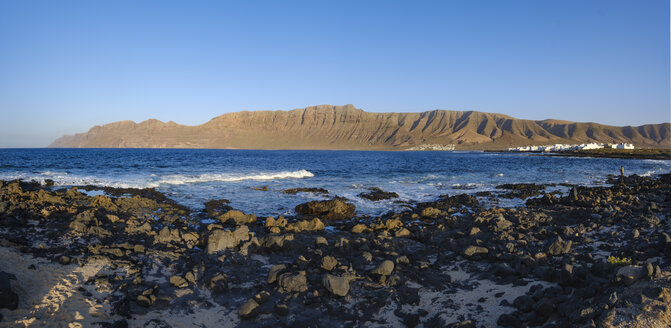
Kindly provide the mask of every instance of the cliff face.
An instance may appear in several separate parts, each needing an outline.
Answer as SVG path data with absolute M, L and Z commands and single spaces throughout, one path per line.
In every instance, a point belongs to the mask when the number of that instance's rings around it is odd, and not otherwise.
M 157 120 L 149 120 L 139 123 L 124 121 L 94 127 L 85 133 L 64 136 L 54 141 L 49 147 L 98 148 L 229 148 L 252 149 L 329 149 L 380 150 L 402 149 L 424 144 L 455 144 L 457 149 L 503 149 L 507 147 L 561 143 L 632 143 L 639 147 L 669 148 L 671 144 L 671 124 L 667 123 L 638 126 L 617 127 L 591 123 L 580 123 L 552 120 L 537 121 L 517 119 L 505 115 L 470 111 L 457 111 L 437 110 L 419 113 L 367 113 L 350 105 L 342 106 L 321 105 L 289 111 L 245 111 L 221 115 L 204 124 L 197 126 L 180 125 L 173 122 L 164 123 Z

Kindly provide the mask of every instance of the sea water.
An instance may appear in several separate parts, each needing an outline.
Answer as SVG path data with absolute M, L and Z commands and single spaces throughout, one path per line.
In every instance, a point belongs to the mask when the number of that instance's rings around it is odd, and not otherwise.
M 525 183 L 603 185 L 609 174 L 618 174 L 622 165 L 626 174 L 652 175 L 671 172 L 671 161 L 659 160 L 559 157 L 538 154 L 443 151 L 404 152 L 358 151 L 297 151 L 158 149 L 0 149 L 0 179 L 9 180 L 17 179 L 38 181 L 53 180 L 56 188 L 85 185 L 140 188 L 155 188 L 174 200 L 195 210 L 203 209 L 203 203 L 211 199 L 228 199 L 234 208 L 262 216 L 292 215 L 295 206 L 308 201 L 326 199 L 335 195 L 346 197 L 355 204 L 359 215 L 379 215 L 391 210 L 402 210 L 409 203 L 434 200 L 439 196 L 482 191 L 496 191 L 495 186 L 506 183 Z M 374 202 L 357 196 L 371 187 L 375 187 L 400 194 L 398 199 Z M 299 187 L 325 188 L 331 193 L 327 196 L 310 193 L 285 194 L 281 190 Z

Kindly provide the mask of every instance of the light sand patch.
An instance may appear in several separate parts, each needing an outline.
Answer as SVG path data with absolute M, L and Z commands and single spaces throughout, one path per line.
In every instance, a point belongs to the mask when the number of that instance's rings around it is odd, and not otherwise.
M 83 284 L 100 272 L 106 272 L 103 263 L 93 262 L 81 267 L 77 265 L 61 265 L 4 247 L 0 247 L 0 270 L 16 275 L 17 280 L 12 282 L 12 289 L 19 295 L 19 305 L 17 310 L 0 309 L 3 319 L 0 323 L 0 327 L 90 327 L 101 321 L 109 322 L 124 319 L 118 315 L 111 315 L 112 306 L 103 299 L 109 295 L 86 288 L 93 294 L 88 298 L 78 291 L 78 287 L 90 287 Z M 181 309 L 154 311 L 141 315 L 136 315 L 128 321 L 130 327 L 144 327 L 151 320 L 162 321 L 175 328 L 184 327 L 233 327 L 240 323 L 236 309 L 227 309 L 221 306 L 205 307 L 195 305 L 188 311 Z M 208 290 L 199 290 L 202 296 L 212 303 Z M 35 270 L 27 269 L 31 265 L 35 265 Z
M 5 309 L 0 310 L 4 318 L 0 323 L 0 327 L 39 327 L 90 326 L 95 322 L 109 319 L 110 304 L 101 303 L 94 298 L 85 296 L 77 290 L 90 278 L 100 271 L 103 265 L 99 263 L 89 263 L 81 267 L 76 265 L 61 265 L 27 255 L 6 247 L 0 247 L 0 266 L 2 270 L 15 275 L 17 280 L 12 282 L 12 289 L 19 295 L 19 302 L 18 309 L 12 311 Z M 35 270 L 28 270 L 29 265 L 35 265 Z
M 511 303 L 518 297 L 526 294 L 533 284 L 541 284 L 545 288 L 553 286 L 553 284 L 541 281 L 530 283 L 525 286 L 515 286 L 511 284 L 500 285 L 491 280 L 474 278 L 474 275 L 464 270 L 462 261 L 444 271 L 452 277 L 452 284 L 448 284 L 448 287 L 457 285 L 470 287 L 465 288 L 437 290 L 422 287 L 420 284 L 410 281 L 405 284 L 412 288 L 419 288 L 420 301 L 418 305 L 403 305 L 401 309 L 403 313 L 415 313 L 421 309 L 429 313 L 421 318 L 422 322 L 421 327 L 429 319 L 438 316 L 447 324 L 469 320 L 474 320 L 478 327 L 496 327 L 498 318 L 503 314 L 513 312 L 515 308 L 499 305 L 504 299 Z M 386 322 L 382 324 L 368 324 L 372 327 L 400 327 L 404 326 L 400 318 L 393 314 L 398 305 L 392 303 L 382 308 L 374 318 Z M 504 293 L 499 298 L 494 295 Z
M 514 299 L 527 293 L 532 284 L 525 286 L 514 286 L 513 284 L 499 285 L 490 280 L 485 280 L 473 279 L 468 282 L 475 288 L 471 290 L 462 289 L 453 294 L 447 294 L 443 291 L 434 291 L 422 288 L 420 291 L 420 304 L 416 308 L 425 310 L 429 312 L 429 318 L 437 314 L 447 323 L 459 322 L 465 319 L 474 319 L 478 326 L 491 327 L 496 327 L 496 323 L 499 317 L 505 313 L 514 312 L 514 308 L 500 305 L 501 301 L 506 300 L 511 303 Z M 552 285 L 545 282 L 538 282 L 546 287 Z M 500 297 L 496 297 L 496 293 L 505 293 Z M 484 298 L 484 302 L 479 302 L 480 298 Z
M 443 271 L 451 276 L 452 282 L 459 282 L 466 281 L 472 278 L 471 274 L 462 269 L 462 265 L 466 262 L 462 261 L 455 263 L 454 267 L 451 269 Z
M 195 308 L 192 313 L 186 313 L 177 310 L 173 311 L 168 310 L 164 311 L 156 311 L 150 312 L 144 315 L 135 315 L 128 321 L 129 327 L 145 327 L 146 323 L 152 320 L 162 321 L 174 328 L 209 327 L 220 327 L 225 328 L 237 326 L 241 322 L 237 314 L 237 310 L 230 310 L 220 306 L 216 306 L 209 308 Z

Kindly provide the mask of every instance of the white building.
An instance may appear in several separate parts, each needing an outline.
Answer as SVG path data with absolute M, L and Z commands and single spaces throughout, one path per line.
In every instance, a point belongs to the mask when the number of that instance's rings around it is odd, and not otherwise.
M 528 152 L 555 152 L 559 151 L 580 150 L 592 150 L 605 148 L 620 149 L 634 149 L 634 144 L 611 144 L 588 143 L 584 144 L 575 145 L 565 144 L 546 145 L 540 146 L 526 146 L 511 148 L 507 151 Z
M 608 144 L 608 148 L 617 149 L 635 149 L 634 145 L 632 144 Z

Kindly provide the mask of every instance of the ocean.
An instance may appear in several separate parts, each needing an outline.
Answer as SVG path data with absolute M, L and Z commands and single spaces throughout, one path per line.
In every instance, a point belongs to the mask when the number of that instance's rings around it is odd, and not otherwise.
M 359 151 L 297 151 L 158 149 L 0 149 L 0 179 L 7 180 L 19 179 L 44 183 L 48 178 L 55 182 L 54 189 L 83 185 L 141 188 L 155 188 L 179 203 L 195 210 L 203 209 L 203 203 L 211 199 L 229 199 L 233 208 L 262 216 L 292 215 L 295 206 L 308 201 L 326 199 L 336 195 L 350 199 L 357 206 L 357 214 L 375 216 L 391 210 L 401 210 L 410 202 L 435 200 L 439 195 L 495 191 L 495 186 L 506 183 L 531 183 L 558 184 L 556 189 L 563 191 L 561 184 L 602 185 L 609 174 L 619 174 L 620 167 L 624 165 L 626 174 L 652 175 L 671 171 L 671 161 L 626 159 L 560 157 L 523 153 L 503 153 L 442 151 L 403 152 Z M 371 187 L 376 187 L 400 194 L 398 199 L 374 202 L 357 196 Z M 330 195 L 326 196 L 311 193 L 285 194 L 281 190 L 298 187 L 313 187 L 329 189 Z M 506 201 L 498 206 L 516 206 L 522 204 L 521 200 Z

